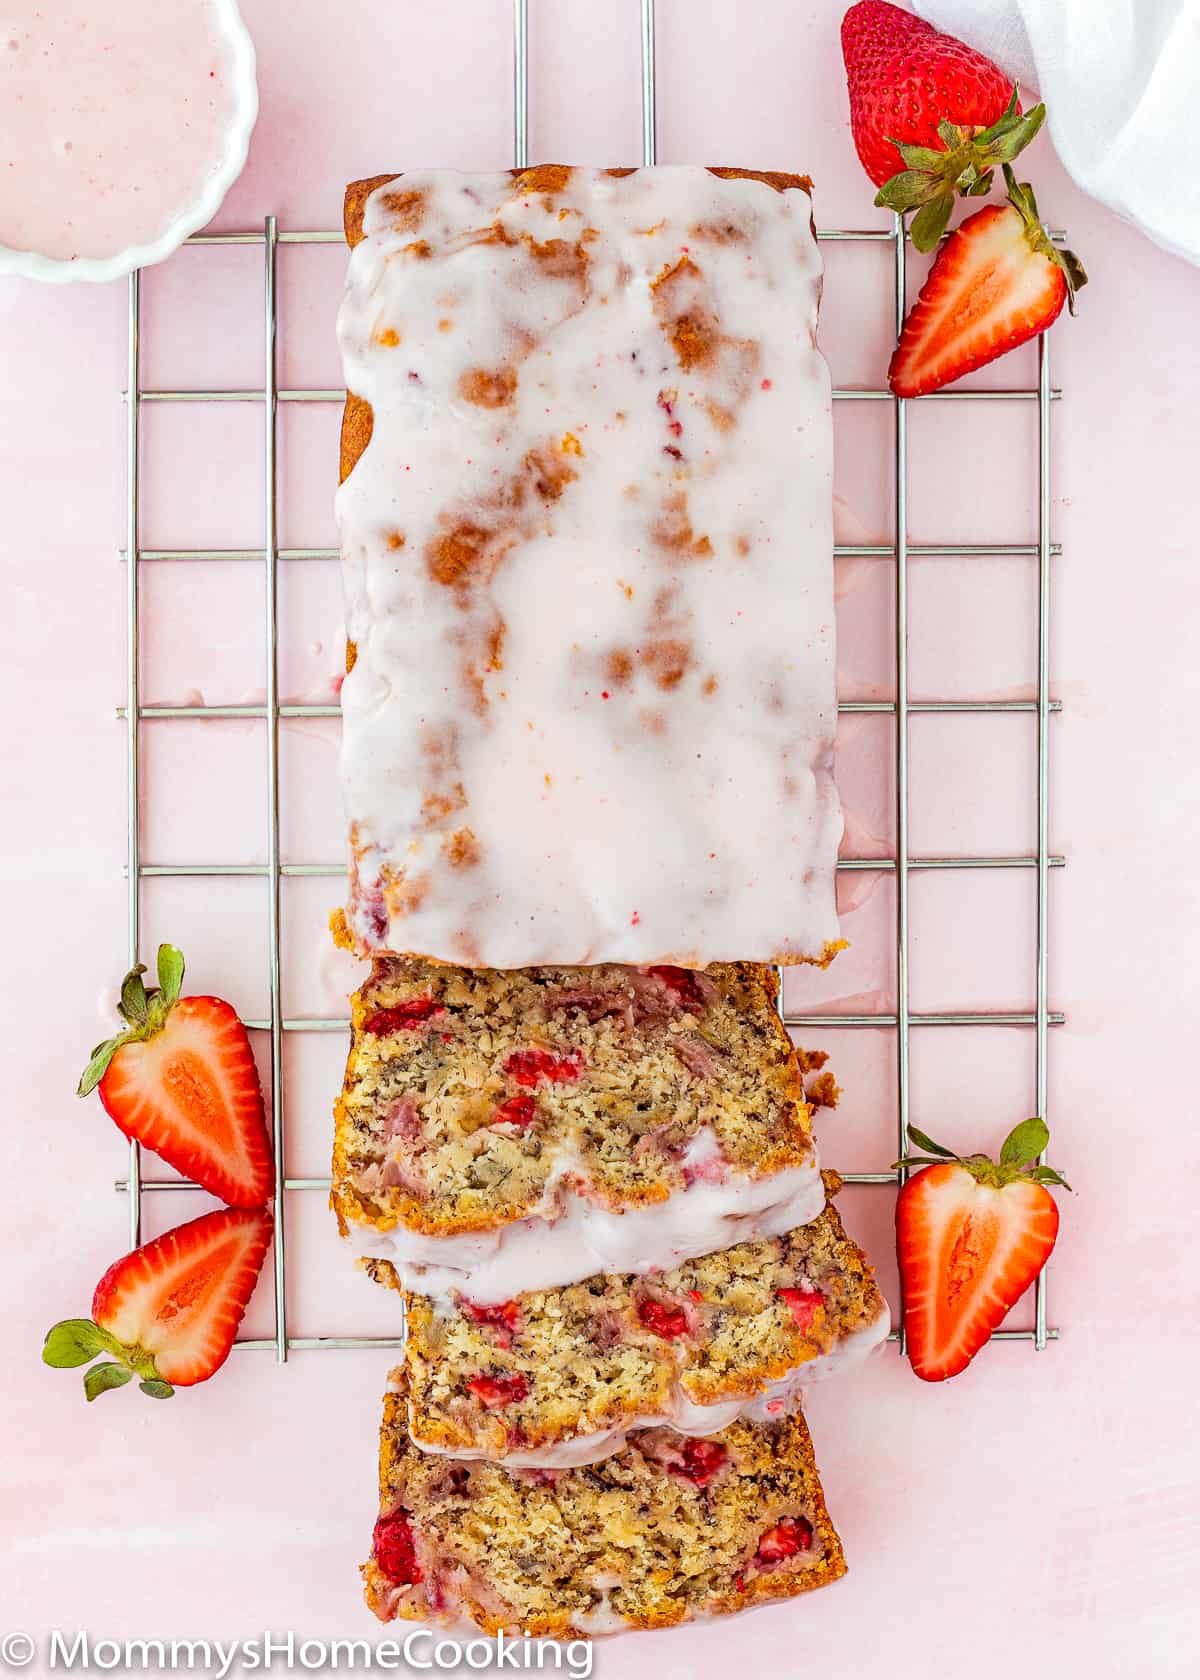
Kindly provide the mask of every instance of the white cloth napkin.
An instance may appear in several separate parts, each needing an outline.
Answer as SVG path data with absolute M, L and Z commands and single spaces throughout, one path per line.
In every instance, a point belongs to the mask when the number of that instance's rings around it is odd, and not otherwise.
M 1200 108 L 1200 0 L 913 0 L 915 11 L 937 27 L 960 38 L 995 61 L 1024 88 L 1036 88 L 1048 107 L 1048 128 L 1064 165 L 1082 189 L 1132 222 L 1163 247 L 1200 265 L 1200 171 L 1195 134 Z

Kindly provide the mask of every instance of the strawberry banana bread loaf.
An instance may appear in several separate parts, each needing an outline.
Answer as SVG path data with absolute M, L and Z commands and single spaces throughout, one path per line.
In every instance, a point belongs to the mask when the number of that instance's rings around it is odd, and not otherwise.
M 864 1255 L 846 1235 L 831 1201 L 818 1219 L 783 1236 L 733 1247 L 646 1278 L 601 1275 L 565 1288 L 484 1306 L 462 1295 L 448 1301 L 407 1294 L 405 1363 L 409 1437 L 423 1451 L 553 1468 L 596 1462 L 621 1449 L 631 1431 L 664 1424 L 689 1435 L 711 1435 L 743 1416 L 764 1422 L 793 1408 L 805 1384 L 861 1359 L 887 1337 L 891 1318 Z M 382 1282 L 396 1277 L 387 1261 L 366 1263 Z M 836 1175 L 825 1174 L 828 1188 L 837 1189 Z
M 730 1244 L 786 1232 L 818 1215 L 826 1200 L 809 1127 L 813 1108 L 837 1100 L 833 1076 L 793 1047 L 775 1005 L 776 976 L 760 964 L 717 965 L 703 974 L 673 967 L 490 970 L 382 959 L 352 1002 L 352 1040 L 343 1094 L 337 1105 L 331 1200 L 342 1230 L 362 1254 L 391 1260 L 404 1284 L 425 1294 L 462 1290 L 477 1302 L 504 1302 L 521 1293 L 571 1284 L 602 1270 L 645 1273 Z
M 525 1631 L 532 1636 L 565 1638 L 675 1625 L 826 1586 L 846 1572 L 841 1544 L 826 1509 L 803 1415 L 765 1424 L 738 1422 L 707 1441 L 656 1428 L 633 1436 L 620 1452 L 593 1466 L 560 1470 L 512 1470 L 490 1463 L 462 1463 L 417 1452 L 406 1435 L 403 1385 L 386 1398 L 380 1452 L 381 1509 L 370 1559 L 363 1569 L 368 1605 L 380 1619 L 472 1621 L 489 1633 Z
M 804 177 L 688 167 L 617 171 L 544 166 L 511 175 L 431 171 L 352 184 L 345 221 L 352 252 L 339 326 L 347 395 L 338 504 L 348 627 L 342 774 L 352 853 L 348 932 L 359 954 L 400 953 L 477 966 L 827 961 L 838 945 L 833 874 L 842 821 L 831 772 L 835 723 L 831 413 L 828 371 L 814 341 L 822 270 Z

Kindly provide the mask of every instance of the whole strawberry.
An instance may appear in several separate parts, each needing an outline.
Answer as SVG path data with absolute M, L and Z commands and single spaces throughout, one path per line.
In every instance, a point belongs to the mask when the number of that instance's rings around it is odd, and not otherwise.
M 989 127 L 1003 115 L 1015 91 L 1012 82 L 982 54 L 887 0 L 861 0 L 846 12 L 841 27 L 842 48 L 848 78 L 852 134 L 863 168 L 878 187 L 905 167 L 895 141 L 932 148 L 939 144 L 938 124 L 947 120 L 961 127 Z

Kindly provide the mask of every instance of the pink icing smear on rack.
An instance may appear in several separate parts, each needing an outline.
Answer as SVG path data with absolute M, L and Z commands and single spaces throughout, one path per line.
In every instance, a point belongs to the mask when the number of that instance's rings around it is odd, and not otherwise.
M 159 238 L 197 195 L 219 164 L 233 108 L 229 71 L 230 54 L 211 0 L 120 0 L 120 4 L 70 0 L 31 4 L 26 0 L 0 0 L 0 107 L 3 111 L 3 153 L 0 157 L 0 244 L 60 259 L 108 257 Z

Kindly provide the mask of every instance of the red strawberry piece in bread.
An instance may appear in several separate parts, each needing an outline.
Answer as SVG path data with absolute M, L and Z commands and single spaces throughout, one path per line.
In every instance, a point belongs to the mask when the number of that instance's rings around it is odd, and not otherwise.
M 956 193 L 976 196 L 988 192 L 994 167 L 1012 162 L 1037 134 L 1046 116 L 1043 104 L 1022 114 L 1015 85 L 995 64 L 966 44 L 885 0 L 864 0 L 846 11 L 841 30 L 853 137 L 863 168 L 881 190 L 874 202 L 901 212 L 917 210 L 910 232 L 918 250 L 931 250 L 944 232 Z
M 807 1331 L 813 1323 L 817 1310 L 823 1303 L 824 1298 L 820 1291 L 795 1287 L 782 1287 L 777 1293 L 786 1306 L 795 1325 L 801 1331 Z
M 649 975 L 667 988 L 674 996 L 680 1007 L 699 1014 L 705 1007 L 705 998 L 700 982 L 693 971 L 674 965 L 652 965 L 647 971 Z
M 777 1524 L 762 1535 L 757 1549 L 756 1558 L 759 1563 L 767 1566 L 779 1563 L 811 1547 L 813 1533 L 811 1525 L 804 1517 L 786 1516 Z
M 493 1304 L 479 1304 L 460 1298 L 459 1307 L 462 1314 L 474 1324 L 492 1329 L 495 1333 L 495 1341 L 501 1348 L 510 1348 L 514 1337 L 522 1327 L 522 1315 L 516 1300 Z
M 53 1327 L 47 1336 L 42 1359 L 53 1366 L 79 1366 L 106 1352 L 117 1362 L 95 1366 L 85 1374 L 85 1391 L 89 1400 L 111 1387 L 123 1386 L 136 1376 L 143 1392 L 155 1398 L 169 1397 L 177 1386 L 192 1386 L 210 1378 L 230 1353 L 273 1234 L 273 1217 L 268 1210 L 220 1209 L 176 1228 L 117 1261 L 100 1279 L 94 1294 L 91 1320 L 67 1320 Z
M 538 1112 L 537 1105 L 533 1096 L 522 1094 L 510 1098 L 495 1106 L 488 1125 L 513 1125 L 523 1129 L 533 1124 L 537 1118 Z
M 988 205 L 965 220 L 945 241 L 905 322 L 889 367 L 889 386 L 900 397 L 920 396 L 942 387 L 1047 330 L 1088 278 L 1074 253 L 1055 247 L 1040 220 L 1031 186 L 1016 183 L 1007 167 L 1011 198 L 1006 205 Z
M 908 1135 L 927 1155 L 906 1158 L 900 1165 L 925 1165 L 902 1188 L 896 1208 L 897 1249 L 904 1296 L 904 1324 L 912 1370 L 925 1381 L 941 1381 L 962 1371 L 1044 1267 L 1056 1241 L 1060 1213 L 1046 1185 L 1069 1185 L 1056 1170 L 1037 1162 L 1048 1141 L 1048 1130 L 1039 1118 L 1018 1124 L 1002 1146 L 998 1163 L 983 1155 L 959 1157 L 911 1127 Z
M 686 1335 L 691 1327 L 691 1318 L 684 1306 L 653 1298 L 645 1298 L 638 1302 L 637 1315 L 641 1323 L 659 1337 L 670 1340 Z
M 437 1004 L 431 996 L 418 996 L 404 1001 L 399 1004 L 373 1012 L 363 1022 L 363 1031 L 374 1036 L 387 1036 L 403 1030 L 413 1030 L 425 1025 L 435 1017 L 445 1013 L 444 1007 Z
M 474 1395 L 487 1410 L 495 1409 L 524 1400 L 528 1393 L 528 1381 L 522 1373 L 515 1372 L 497 1375 L 482 1374 L 469 1380 L 466 1384 L 468 1391 Z
M 77 1088 L 81 1097 L 98 1087 L 101 1102 L 119 1129 L 227 1204 L 242 1208 L 260 1208 L 273 1192 L 272 1152 L 257 1069 L 245 1029 L 231 1005 L 216 997 L 180 997 L 185 962 L 177 948 L 164 944 L 158 951 L 158 988 L 145 988 L 141 964 L 124 978 L 118 1010 L 128 1024 L 123 1032 L 96 1048 Z
M 418 1584 L 424 1576 L 416 1558 L 415 1541 L 408 1513 L 401 1509 L 388 1515 L 380 1517 L 375 1524 L 373 1542 L 375 1561 L 384 1575 L 396 1585 Z
M 670 1472 L 680 1476 L 699 1487 L 705 1487 L 721 1472 L 728 1458 L 727 1449 L 718 1442 L 701 1438 L 685 1437 L 681 1443 L 677 1461 L 670 1461 L 667 1466 Z
M 466 1299 L 460 1299 L 459 1303 L 460 1311 L 474 1323 L 482 1325 L 492 1325 L 503 1326 L 512 1331 L 516 1331 L 520 1327 L 521 1319 L 520 1308 L 515 1300 L 492 1304 L 479 1304 Z
M 532 1087 L 544 1082 L 553 1084 L 574 1082 L 580 1078 L 584 1059 L 578 1051 L 561 1056 L 541 1047 L 512 1052 L 504 1063 L 504 1073 L 518 1085 Z

